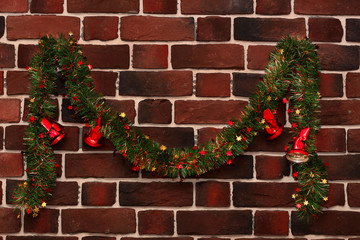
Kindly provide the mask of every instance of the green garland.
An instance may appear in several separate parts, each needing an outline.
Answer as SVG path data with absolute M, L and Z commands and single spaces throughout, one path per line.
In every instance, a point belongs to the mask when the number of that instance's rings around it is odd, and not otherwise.
M 50 138 L 41 124 L 43 118 L 54 118 L 57 110 L 56 101 L 50 96 L 56 92 L 56 74 L 61 74 L 66 81 L 67 96 L 71 101 L 71 107 L 89 126 L 96 127 L 97 119 L 101 118 L 101 131 L 105 137 L 111 140 L 118 152 L 139 168 L 165 176 L 183 178 L 194 175 L 200 175 L 232 161 L 234 157 L 244 152 L 257 133 L 267 127 L 262 115 L 263 110 L 269 109 L 274 112 L 281 101 L 287 101 L 285 95 L 290 87 L 290 95 L 288 99 L 291 103 L 289 111 L 292 115 L 292 124 L 291 133 L 295 136 L 303 129 L 309 127 L 310 131 L 306 145 L 306 150 L 309 154 L 309 159 L 307 163 L 297 165 L 297 171 L 293 176 L 298 178 L 300 186 L 296 191 L 293 196 L 300 217 L 317 214 L 321 212 L 323 202 L 327 200 L 328 188 L 326 168 L 316 154 L 315 135 L 320 125 L 318 114 L 320 110 L 319 101 L 320 95 L 318 91 L 319 83 L 319 61 L 315 47 L 310 41 L 286 37 L 277 45 L 276 50 L 271 53 L 263 80 L 257 86 L 256 92 L 251 97 L 248 104 L 241 112 L 239 117 L 229 121 L 229 126 L 219 133 L 214 140 L 203 145 L 183 149 L 166 147 L 155 142 L 132 126 L 124 113 L 115 112 L 105 104 L 104 99 L 97 93 L 92 79 L 90 75 L 91 65 L 87 64 L 80 47 L 69 33 L 69 36 L 56 39 L 50 36 L 43 37 L 39 42 L 40 52 L 33 57 L 31 65 L 28 69 L 32 83 L 29 108 L 29 124 L 24 137 L 26 148 L 25 157 L 27 164 L 27 173 L 28 179 L 15 190 L 14 201 L 18 209 L 24 209 L 28 213 L 37 216 L 40 207 L 46 206 L 46 201 L 51 197 L 55 184 L 56 177 L 54 155 L 50 143 Z M 289 142 L 288 149 L 293 146 Z

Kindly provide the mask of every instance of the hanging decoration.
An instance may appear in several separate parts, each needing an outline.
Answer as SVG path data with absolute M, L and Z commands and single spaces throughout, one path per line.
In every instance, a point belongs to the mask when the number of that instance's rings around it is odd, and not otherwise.
M 87 64 L 80 47 L 71 35 L 58 38 L 46 36 L 39 41 L 40 52 L 32 58 L 31 65 L 28 69 L 32 83 L 29 108 L 29 124 L 24 137 L 25 144 L 27 148 L 24 155 L 27 163 L 27 180 L 15 190 L 13 200 L 19 209 L 24 209 L 29 214 L 37 215 L 40 208 L 46 206 L 46 201 L 51 197 L 56 181 L 54 153 L 51 147 L 54 142 L 54 137 L 65 136 L 53 121 L 56 115 L 56 101 L 50 96 L 56 93 L 56 80 L 60 74 L 65 81 L 66 96 L 71 102 L 70 108 L 92 128 L 83 141 L 95 148 L 102 145 L 101 136 L 110 139 L 118 152 L 131 161 L 136 170 L 147 170 L 165 176 L 183 178 L 194 175 L 200 175 L 217 168 L 226 163 L 231 163 L 235 156 L 243 153 L 259 131 L 266 131 L 269 135 L 269 139 L 275 139 L 284 129 L 275 119 L 274 114 L 280 102 L 290 102 L 288 111 L 291 115 L 292 125 L 290 132 L 296 138 L 285 147 L 289 150 L 288 159 L 308 158 L 307 162 L 296 165 L 294 176 L 299 182 L 299 187 L 293 195 L 294 201 L 300 217 L 320 214 L 323 202 L 327 200 L 328 188 L 326 168 L 316 153 L 315 136 L 320 127 L 318 116 L 320 110 L 319 99 L 319 61 L 315 47 L 308 39 L 301 40 L 286 36 L 270 55 L 270 60 L 266 68 L 263 80 L 258 83 L 255 93 L 250 97 L 248 105 L 239 112 L 239 116 L 229 121 L 229 125 L 218 134 L 215 139 L 203 145 L 186 148 L 172 148 L 155 142 L 132 126 L 125 113 L 114 112 L 96 91 L 90 72 L 92 66 Z M 289 98 L 284 97 L 289 90 Z M 44 135 L 44 124 L 47 131 Z

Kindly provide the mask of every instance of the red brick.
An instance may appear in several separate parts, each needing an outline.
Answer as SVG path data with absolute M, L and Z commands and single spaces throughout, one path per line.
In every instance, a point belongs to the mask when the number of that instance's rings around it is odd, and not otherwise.
M 343 29 L 340 20 L 335 18 L 309 18 L 309 37 L 312 41 L 325 42 L 341 42 L 343 34 Z
M 17 218 L 13 208 L 0 208 L 0 233 L 15 233 L 20 232 L 21 228 L 21 220 Z
M 90 177 L 99 178 L 133 178 L 138 177 L 138 173 L 132 171 L 129 163 L 119 154 L 115 155 L 111 154 L 98 154 L 91 153 L 87 154 L 65 154 L 65 176 L 68 178 L 86 178 Z
M 247 56 L 248 62 L 247 68 L 257 70 L 261 70 L 265 69 L 269 61 L 269 56 L 271 52 L 276 48 L 273 46 L 255 45 L 257 46 L 252 45 L 248 47 L 248 52 Z M 257 75 L 253 76 L 257 78 Z
M 8 71 L 6 81 L 7 79 L 7 94 L 10 95 L 15 95 L 24 94 L 28 95 L 30 92 L 30 88 L 31 84 L 28 73 L 27 71 Z
M 295 191 L 295 190 L 298 185 L 295 183 L 278 183 L 270 182 L 272 183 L 256 182 L 233 182 L 233 203 L 235 207 L 288 207 L 293 206 L 293 200 L 291 196 Z
M 48 236 L 44 236 L 39 235 L 35 236 L 7 236 L 7 239 L 10 240 L 78 240 L 78 238 L 76 237 L 62 237 Z
M 291 10 L 291 1 L 289 0 L 280 0 L 276 1 L 268 0 L 256 0 L 256 12 L 257 14 L 268 15 L 285 15 L 290 14 Z
M 177 0 L 144 0 L 143 3 L 144 13 L 164 14 L 176 14 L 177 12 Z
M 166 206 L 170 207 L 192 206 L 193 202 L 193 183 L 187 183 L 155 182 L 149 182 L 145 183 L 135 182 L 120 182 L 119 191 L 120 206 Z
M 326 74 L 322 73 L 321 75 L 320 86 L 320 92 L 322 96 L 327 97 L 342 97 L 344 93 L 343 92 L 343 79 L 342 74 Z
M 283 37 L 287 35 L 296 36 L 303 39 L 306 35 L 305 22 L 304 18 L 289 19 L 277 18 L 249 18 L 241 17 L 239 18 L 235 18 L 234 25 L 234 37 L 236 40 L 257 41 L 280 41 Z
M 360 144 L 359 146 L 360 138 L 360 129 L 349 129 L 348 131 L 347 144 L 347 148 L 349 152 L 360 152 Z
M 360 2 L 356 0 L 345 0 L 341 1 L 337 0 L 320 0 L 315 2 L 311 0 L 295 0 L 294 10 L 296 14 L 317 15 L 360 15 Z
M 62 210 L 62 233 L 79 233 L 83 232 L 92 233 L 103 233 L 110 234 L 108 233 L 118 234 L 135 233 L 136 227 L 135 210 L 131 209 L 123 208 L 113 208 L 109 209 L 66 209 Z
M 321 156 L 321 160 L 329 165 L 327 168 L 328 174 L 328 179 L 331 180 L 359 180 L 360 178 L 360 164 L 359 159 L 360 155 L 339 155 L 337 156 Z
M 4 93 L 4 72 L 2 71 L 0 71 L 0 95 L 3 95 Z
M 55 145 L 53 146 L 54 150 L 58 150 L 77 151 L 79 148 L 79 128 L 77 127 L 76 127 L 67 126 L 63 127 L 63 130 L 66 134 L 65 138 L 64 138 Z
M 21 100 L 17 99 L 6 98 L 4 99 L 0 99 L 0 106 L 3 106 L 1 107 L 0 116 L 0 123 L 15 123 L 20 121 L 20 116 L 21 108 L 20 103 L 21 105 Z
M 347 189 L 348 203 L 350 207 L 360 207 L 360 183 L 350 183 L 347 185 Z
M 284 175 L 289 177 L 290 169 L 290 163 L 283 157 L 279 157 L 269 156 L 259 155 L 261 156 L 256 156 L 256 178 L 259 179 L 282 179 Z
M 197 134 L 198 132 L 198 139 L 197 144 L 200 145 L 205 145 L 207 141 L 213 140 L 217 137 L 216 136 L 222 129 L 215 128 L 209 127 L 205 128 L 198 129 Z
M 202 101 L 188 100 L 179 100 L 175 102 L 175 122 L 179 124 L 200 123 L 206 123 L 210 124 L 221 123 L 228 123 L 228 121 L 234 117 L 236 117 L 241 110 L 247 103 L 243 101 L 220 101 L 206 100 Z
M 360 42 L 360 34 L 359 30 L 360 26 L 360 20 L 358 19 L 346 19 L 346 41 L 353 42 Z
M 78 199 L 79 187 L 77 182 L 70 182 L 68 181 L 64 182 L 60 182 L 58 181 L 55 188 L 51 198 L 48 202 L 47 200 L 47 205 L 52 206 L 52 205 L 57 206 L 68 206 L 77 205 L 78 203 Z
M 138 122 L 141 123 L 159 123 L 170 124 L 172 119 L 172 104 L 169 100 L 163 99 L 146 99 L 140 102 L 139 103 L 138 111 L 139 113 Z
M 344 206 L 345 204 L 345 196 L 344 185 L 342 184 L 331 183 L 329 187 L 329 190 L 328 201 L 325 202 L 324 206 L 328 208 L 334 206 Z
M 4 136 L 4 131 L 3 127 L 0 127 L 0 149 L 3 149 L 3 143 L 4 141 L 3 142 L 4 137 L 3 134 Z
M 321 100 L 321 123 L 324 125 L 352 125 L 360 123 L 360 109 L 359 107 L 360 101 L 356 100 Z
M 152 72 L 135 72 L 127 71 L 120 73 L 120 80 L 119 93 L 120 95 L 141 96 L 188 96 L 192 95 L 193 89 L 193 77 L 191 71 L 174 71 Z
M 215 14 L 213 15 L 232 14 L 240 14 L 253 13 L 253 1 L 249 0 L 181 0 L 181 12 L 184 14 L 201 14 L 210 15 Z
M 134 45 L 133 48 L 133 67 L 136 68 L 157 69 L 156 68 L 162 69 L 168 67 L 168 46 L 166 45 Z
M 0 182 L 0 204 L 2 204 L 3 191 L 2 188 L 2 182 Z
M 1 16 L 0 19 L 0 37 L 2 37 L 4 35 L 5 31 L 5 17 Z
M 168 147 L 176 147 L 180 148 L 189 147 L 194 145 L 194 132 L 193 128 L 177 127 L 171 128 L 173 127 L 139 127 L 139 130 L 143 133 L 147 135 L 153 140 Z
M 116 237 L 110 237 L 94 236 L 86 236 L 88 237 L 83 237 L 82 240 L 116 240 Z
M 121 240 L 195 240 L 191 237 L 142 237 L 144 238 L 136 237 L 122 237 Z
M 197 45 L 173 45 L 171 52 L 171 59 L 173 68 L 177 69 L 181 68 L 218 69 L 244 69 L 244 50 L 243 46 L 235 44 L 201 44 Z
M 95 17 L 85 17 L 83 22 L 84 26 L 84 39 L 87 40 L 101 40 L 105 41 L 108 40 L 112 40 L 118 38 L 118 34 L 119 18 L 117 17 L 111 17 L 97 16 Z M 101 29 L 101 31 L 98 30 Z
M 224 235 L 247 234 L 252 234 L 252 214 L 250 210 L 239 211 L 237 210 L 226 210 L 222 211 L 177 211 L 177 226 L 178 234 L 185 235 L 183 234 L 192 235 Z
M 33 13 L 62 13 L 63 11 L 64 0 L 32 0 L 30 4 L 30 12 Z
M 91 70 L 91 75 L 94 81 L 95 87 L 96 90 L 104 96 L 115 96 L 116 92 L 116 82 L 118 79 L 118 73 L 116 72 L 93 71 L 92 71 Z
M 115 203 L 116 193 L 116 183 L 111 183 L 91 182 L 87 182 L 82 184 L 82 205 L 91 206 L 111 206 Z
M 297 214 L 294 212 L 292 212 L 291 219 L 291 228 L 294 235 L 318 234 L 335 235 L 360 235 L 360 230 L 358 227 L 358 222 L 360 222 L 360 212 L 344 211 L 324 211 L 320 218 L 310 218 L 310 221 L 304 221 L 298 218 Z
M 39 215 L 35 218 L 30 214 L 26 214 L 24 218 L 24 232 L 39 233 L 57 233 L 58 231 L 58 224 L 59 210 L 53 209 L 42 209 L 39 213 Z
M 255 223 L 254 230 L 255 235 L 266 235 L 287 236 L 289 233 L 289 216 L 288 212 L 284 211 L 256 211 L 254 219 Z
M 80 32 L 80 19 L 76 17 L 60 16 L 42 16 L 7 16 L 7 39 L 11 40 L 26 39 L 37 39 L 44 35 L 49 34 L 53 35 L 68 34 L 69 32 L 73 32 L 75 38 L 79 40 Z
M 36 45 L 29 45 L 19 44 L 18 51 L 18 67 L 21 68 L 25 68 L 30 65 L 31 57 L 32 59 L 33 55 L 39 52 L 39 47 Z
M 229 183 L 213 181 L 209 181 L 205 182 L 197 182 L 196 185 L 196 206 L 213 207 L 229 207 L 230 205 L 230 187 Z
M 354 70 L 359 69 L 359 46 L 347 46 L 326 44 L 319 45 L 318 53 L 320 60 L 321 69 L 324 70 L 334 70 L 334 71 L 338 70 L 342 71 L 343 70 Z
M 15 50 L 14 45 L 1 43 L 3 44 L 0 44 L 0 53 L 1 51 L 0 60 L 0 67 L 3 68 L 11 68 L 15 67 Z
M 17 12 L 15 13 L 23 12 L 27 12 L 28 10 L 28 0 L 12 0 L 14 1 L 1 0 L 0 3 L 0 12 Z
M 316 136 L 316 145 L 318 149 L 319 152 L 345 152 L 346 150 L 346 145 L 345 136 L 346 134 L 345 129 L 335 128 L 322 128 Z
M 85 57 L 87 57 L 87 61 L 95 68 L 100 68 L 104 69 L 108 68 L 112 69 L 116 68 L 125 69 L 129 68 L 129 45 L 82 45 L 83 52 Z
M 168 235 L 173 235 L 174 233 L 174 215 L 173 211 L 153 210 L 149 210 L 151 211 L 139 211 L 138 214 L 139 223 L 138 224 L 139 230 L 139 234 L 143 235 L 144 234 Z
M 230 40 L 231 30 L 231 20 L 230 18 L 218 17 L 214 17 L 216 16 L 212 17 L 198 18 L 197 25 L 197 40 L 200 41 L 228 41 Z
M 253 94 L 256 89 L 257 83 L 261 80 L 259 79 L 263 76 L 262 74 L 242 73 L 233 73 L 233 94 L 236 96 L 250 97 Z M 253 61 L 256 59 L 254 55 L 253 57 Z M 250 60 L 249 57 L 249 53 L 248 56 L 248 61 Z M 248 52 L 249 50 L 250 52 L 250 46 L 249 48 Z M 256 50 L 255 47 L 254 50 Z
M 23 176 L 24 169 L 23 165 L 23 161 L 24 161 L 21 153 L 0 153 L 0 167 L 1 165 L 0 172 L 0 177 L 16 177 Z
M 140 41 L 183 41 L 194 40 L 194 18 L 175 18 L 163 17 L 141 16 L 127 16 L 121 18 L 120 34 L 122 40 Z
M 230 97 L 230 75 L 226 73 L 198 73 L 196 76 L 196 96 L 201 97 Z
M 109 99 L 105 101 L 108 106 L 114 111 L 119 112 L 119 113 L 124 112 L 129 120 L 133 123 L 136 115 L 135 106 L 135 101 L 133 100 L 111 100 Z
M 68 4 L 67 6 L 68 12 L 75 13 L 83 13 L 81 12 L 90 13 L 138 13 L 139 11 L 139 0 L 109 0 L 105 3 L 101 0 L 68 0 Z
M 349 72 L 346 76 L 346 96 L 350 98 L 356 98 L 360 97 L 360 95 L 359 91 L 356 90 L 360 88 L 360 74 L 358 73 L 353 73 Z

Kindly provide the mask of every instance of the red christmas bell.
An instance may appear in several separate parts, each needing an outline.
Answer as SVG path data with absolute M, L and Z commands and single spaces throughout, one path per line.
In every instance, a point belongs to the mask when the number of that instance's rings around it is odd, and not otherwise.
M 97 123 L 96 127 L 92 129 L 86 134 L 85 135 L 83 139 L 85 143 L 91 147 L 97 148 L 98 147 L 102 147 L 104 144 L 105 143 L 104 138 L 102 133 L 100 132 L 99 131 L 101 127 L 101 118 L 99 117 L 97 121 Z
M 48 131 L 47 134 L 51 137 L 52 141 L 50 144 L 50 146 L 52 146 L 59 142 L 59 141 L 65 137 L 66 133 L 62 131 L 62 126 L 59 124 L 48 119 L 44 117 L 41 121 L 42 126 Z
M 267 124 L 266 130 L 267 136 L 267 140 L 273 140 L 280 136 L 283 131 L 283 127 L 274 116 L 270 109 L 266 109 L 263 113 L 263 117 L 265 120 Z
M 294 142 L 292 149 L 286 154 L 286 158 L 290 161 L 296 163 L 304 163 L 308 161 L 309 157 L 308 158 L 308 154 L 305 150 L 305 142 L 307 139 L 310 129 L 311 128 L 305 128 L 300 131 L 299 136 L 294 138 L 293 142 Z

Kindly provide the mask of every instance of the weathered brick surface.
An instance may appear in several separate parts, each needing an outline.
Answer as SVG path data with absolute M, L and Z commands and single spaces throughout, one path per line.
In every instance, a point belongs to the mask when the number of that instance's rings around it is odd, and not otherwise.
M 12 208 L 6 208 L 2 207 L 1 209 L 0 207 L 0 233 L 17 233 L 20 231 L 21 227 L 21 221 L 19 218 L 18 220 L 15 213 L 14 215 L 14 212 Z
M 30 12 L 33 13 L 61 13 L 63 12 L 63 8 L 64 0 L 32 0 L 30 3 Z
M 82 184 L 82 205 L 91 206 L 111 206 L 115 203 L 116 191 L 116 183 L 109 183 L 91 182 L 87 182 Z
M 355 154 L 357 155 L 351 155 L 329 156 L 321 156 L 321 158 L 324 163 L 328 163 L 329 166 L 327 167 L 328 173 L 328 178 L 331 180 L 359 180 L 360 178 L 360 164 L 358 160 L 360 156 L 360 155 Z
M 356 98 L 360 97 L 360 95 L 359 91 L 355 90 L 358 89 L 360 86 L 360 74 L 358 73 L 353 73 L 349 72 L 351 73 L 347 73 L 346 78 L 346 96 L 350 98 Z
M 138 215 L 139 227 L 139 232 L 141 235 L 144 234 L 168 235 L 173 235 L 174 231 L 174 215 L 173 211 L 154 210 L 150 210 L 148 211 L 139 211 Z
M 119 113 L 124 112 L 129 120 L 134 123 L 134 119 L 136 115 L 135 107 L 135 103 L 134 100 L 112 100 L 108 99 L 110 100 L 106 100 L 106 104 L 114 111 L 119 112 Z
M 319 152 L 344 152 L 346 151 L 346 147 L 345 136 L 346 134 L 344 129 L 338 128 L 322 128 L 316 136 L 316 144 Z
M 47 236 L 38 235 L 36 236 L 7 236 L 7 239 L 12 240 L 78 240 L 78 238 L 76 237 L 65 237 Z
M 83 52 L 85 57 L 87 57 L 88 63 L 92 65 L 95 68 L 100 68 L 104 69 L 111 68 L 116 68 L 125 69 L 129 68 L 129 45 L 82 45 Z
M 0 56 L 0 67 L 3 68 L 11 68 L 15 67 L 15 50 L 14 45 L 2 43 L 0 45 L 0 50 L 2 53 Z
M 254 219 L 255 223 L 254 230 L 255 235 L 266 235 L 287 236 L 289 232 L 289 227 L 288 229 L 289 221 L 289 216 L 288 212 L 284 211 L 256 211 L 255 214 Z
M 24 232 L 39 233 L 57 233 L 58 231 L 58 221 L 59 213 L 60 211 L 56 209 L 42 209 L 40 214 L 35 218 L 31 215 L 30 214 L 26 214 L 24 220 Z
M 1 105 L 0 114 L 0 123 L 16 123 L 20 121 L 20 111 L 21 105 L 20 107 L 21 101 L 21 100 L 13 98 L 5 98 L 1 99 L 0 100 L 0 107 Z
M 354 45 L 350 46 L 345 46 L 329 44 L 319 44 L 318 54 L 320 59 L 321 70 L 355 70 L 359 68 L 359 47 Z
M 2 0 L 1 2 L 0 0 L 0 12 L 7 12 L 16 13 L 27 12 L 28 10 L 28 0 L 20 0 L 6 1 Z
M 56 186 L 53 193 L 53 197 L 47 202 L 47 205 L 66 206 L 77 205 L 78 201 L 79 187 L 77 182 L 65 181 L 67 182 L 58 182 L 60 181 L 56 182 Z
M 117 17 L 85 17 L 83 22 L 84 26 L 84 39 L 87 40 L 104 40 L 104 41 L 118 38 L 118 32 L 119 18 Z M 101 31 L 98 30 L 101 29 Z
M 104 4 L 105 3 L 101 0 L 70 0 L 66 2 L 68 3 L 67 7 L 68 11 L 74 13 L 106 13 L 135 13 L 139 12 L 139 0 L 112 0 L 108 1 Z
M 359 124 L 360 120 L 360 110 L 358 106 L 360 102 L 356 100 L 321 100 L 321 120 L 322 124 L 327 125 L 350 125 Z
M 36 45 L 20 44 L 18 47 L 18 54 L 17 52 L 18 58 L 18 62 L 17 60 L 18 67 L 23 68 L 25 68 L 30 65 L 30 61 L 34 54 L 38 53 L 39 51 L 39 47 Z
M 360 152 L 360 148 L 359 144 L 360 138 L 360 129 L 349 129 L 348 132 L 347 144 L 347 148 L 349 152 Z
M 0 95 L 3 95 L 4 93 L 4 72 L 2 71 L 0 71 Z
M 23 175 L 24 168 L 23 165 L 23 158 L 21 153 L 0 153 L 0 167 L 1 165 L 0 172 L 0 177 L 18 177 Z
M 322 73 L 321 75 L 320 86 L 320 94 L 325 97 L 341 97 L 344 95 L 343 90 L 343 78 L 341 74 L 330 74 L 332 73 L 326 74 Z
M 256 12 L 257 14 L 268 15 L 286 15 L 290 13 L 291 11 L 291 1 L 289 0 L 281 0 L 277 1 L 267 0 L 256 0 Z
M 114 72 L 95 71 L 91 71 L 91 75 L 94 81 L 95 87 L 96 90 L 104 96 L 115 96 L 116 92 L 116 82 L 118 78 L 118 73 Z
M 339 0 L 321 0 L 314 2 L 310 0 L 295 0 L 295 5 L 294 10 L 296 14 L 304 14 L 327 15 L 356 15 L 360 14 L 360 2 L 353 0 L 337 1 Z
M 200 182 L 196 183 L 196 206 L 213 207 L 229 207 L 230 205 L 230 185 L 231 184 L 227 183 L 212 181 L 209 181 L 205 182 Z
M 314 41 L 323 42 L 340 42 L 342 38 L 343 34 L 343 29 L 340 20 L 335 18 L 310 18 L 308 23 L 309 25 L 309 38 Z
M 199 14 L 212 15 L 233 14 L 242 14 L 253 13 L 253 1 L 249 0 L 193 0 L 181 0 L 181 12 L 184 14 Z
M 229 41 L 231 36 L 230 37 L 231 31 L 231 20 L 230 18 L 218 17 L 203 17 L 205 18 L 200 17 L 197 21 L 197 40 L 200 41 Z
M 261 156 L 256 156 L 256 178 L 259 179 L 281 179 L 285 176 L 289 176 L 290 170 L 290 163 L 283 157 L 279 157 L 260 155 Z
M 222 129 L 210 127 L 206 127 L 204 128 L 198 129 L 197 133 L 198 135 L 198 142 L 197 140 L 198 145 L 202 145 L 206 144 L 207 141 L 210 141 L 215 140 L 216 136 Z
M 360 42 L 360 34 L 358 30 L 360 26 L 360 20 L 358 19 L 346 19 L 346 40 L 352 42 Z
M 10 95 L 15 95 L 24 94 L 28 95 L 30 93 L 30 89 L 31 83 L 29 79 L 29 76 L 27 71 L 9 71 L 8 70 L 6 80 L 7 78 L 7 94 Z
M 139 107 L 138 109 L 139 113 L 139 117 L 138 119 L 139 123 L 163 123 L 167 124 L 171 123 L 172 117 L 172 104 L 169 100 L 163 99 L 145 99 L 139 103 Z
M 148 136 L 155 141 L 168 147 L 180 147 L 180 148 L 193 146 L 194 144 L 194 132 L 193 128 L 187 127 L 178 127 L 174 128 L 168 127 L 139 127 L 139 130 Z
M 177 0 L 143 0 L 143 3 L 144 13 L 165 14 L 176 14 L 177 12 Z
M 243 73 L 234 73 L 233 76 L 233 95 L 237 96 L 250 97 L 253 92 L 255 91 L 257 83 L 259 82 L 262 76 L 261 74 Z M 249 55 L 248 53 L 248 57 L 249 59 Z M 247 51 L 250 51 L 250 47 L 249 50 Z
M 196 76 L 196 96 L 201 97 L 229 97 L 230 95 L 230 75 L 225 73 L 198 73 Z
M 344 206 L 345 204 L 345 194 L 344 185 L 342 184 L 331 183 L 329 187 L 329 192 L 328 201 L 326 201 L 324 205 L 325 207 L 340 206 Z
M 134 45 L 133 50 L 133 68 L 159 69 L 163 69 L 168 67 L 168 46 L 166 45 Z
M 5 30 L 5 18 L 4 17 L 0 17 L 0 36 L 1 38 L 4 34 Z
M 358 183 L 349 183 L 347 187 L 347 191 L 348 199 L 349 206 L 354 207 L 359 207 L 360 205 L 360 184 Z
M 275 48 L 274 46 L 258 45 L 250 45 L 248 48 L 248 53 L 247 55 L 248 63 L 247 67 L 250 69 L 259 70 L 265 69 L 266 66 L 269 60 L 269 55 Z

